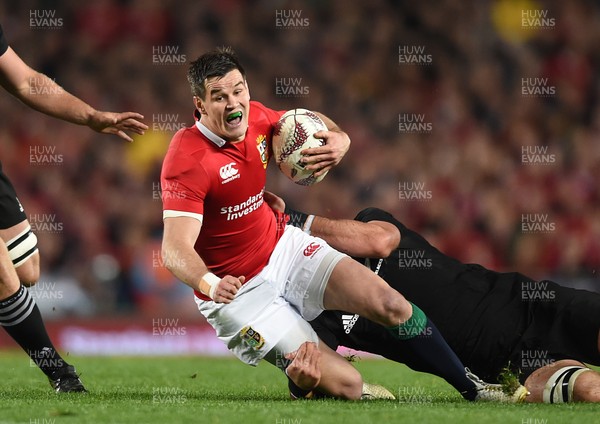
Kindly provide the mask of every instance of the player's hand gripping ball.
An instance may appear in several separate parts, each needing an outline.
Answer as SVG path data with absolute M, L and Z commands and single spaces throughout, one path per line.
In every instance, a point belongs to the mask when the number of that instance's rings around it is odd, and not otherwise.
M 280 119 L 275 126 L 273 134 L 273 150 L 277 165 L 282 172 L 296 184 L 308 186 L 316 183 L 320 181 L 325 177 L 326 173 L 318 177 L 314 177 L 314 170 L 307 170 L 301 160 L 304 156 L 299 152 L 309 148 L 322 146 L 325 142 L 313 136 L 317 131 L 326 131 L 327 127 L 319 117 L 315 113 L 305 109 L 299 108 L 287 111 Z

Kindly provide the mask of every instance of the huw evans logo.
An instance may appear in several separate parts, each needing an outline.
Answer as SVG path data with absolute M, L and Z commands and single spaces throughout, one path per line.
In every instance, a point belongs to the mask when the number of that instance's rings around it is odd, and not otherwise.
M 549 153 L 549 146 L 539 146 L 536 145 L 532 146 L 521 146 L 521 160 L 523 164 L 539 164 L 548 165 L 556 163 L 556 155 L 553 153 Z
M 309 27 L 310 21 L 308 17 L 303 17 L 303 11 L 298 9 L 292 10 L 288 10 L 282 9 L 275 11 L 275 25 L 277 28 L 294 29 L 305 29 Z
M 549 17 L 549 10 L 525 9 L 521 11 L 521 25 L 523 28 L 546 29 L 552 29 L 556 26 L 556 21 L 554 17 Z
M 399 45 L 398 51 L 398 55 L 399 64 L 407 64 L 426 65 L 430 65 L 432 62 L 432 55 L 427 53 L 424 45 Z
M 404 133 L 410 134 L 421 133 L 432 133 L 432 122 L 427 122 L 425 119 L 425 114 L 404 113 L 398 115 L 398 123 L 399 132 Z
M 556 291 L 550 285 L 548 281 L 525 281 L 521 283 L 521 295 L 522 301 L 554 301 L 556 298 Z
M 39 146 L 29 146 L 29 160 L 30 164 L 41 165 L 58 165 L 62 164 L 64 159 L 62 154 L 57 152 L 56 146 L 48 146 L 43 145 Z
M 556 223 L 549 221 L 549 214 L 522 214 L 521 219 L 521 229 L 523 233 L 550 233 L 556 231 Z
M 165 114 L 160 113 L 152 115 L 152 130 L 155 131 L 172 132 L 176 132 L 181 129 L 186 127 L 185 122 L 181 122 L 179 118 L 179 114 Z
M 522 96 L 527 97 L 552 97 L 556 95 L 556 87 L 549 84 L 549 78 L 534 78 L 521 78 L 521 92 Z
M 409 182 L 401 181 L 398 186 L 399 192 L 399 200 L 423 200 L 427 201 L 432 199 L 432 190 L 425 190 L 425 182 Z
M 307 97 L 310 93 L 310 87 L 303 83 L 303 78 L 299 77 L 276 77 L 275 80 L 275 92 L 276 96 L 281 97 Z
M 29 13 L 29 22 L 30 28 L 45 29 L 62 29 L 64 24 L 62 17 L 56 17 L 56 10 L 32 9 Z
M 399 261 L 398 266 L 402 269 L 431 269 L 433 264 L 431 258 L 425 258 L 425 250 L 421 249 L 399 249 Z
M 29 214 L 29 221 L 31 229 L 34 233 L 58 233 L 62 232 L 64 228 L 64 224 L 57 220 L 57 214 Z
M 160 65 L 175 65 L 184 64 L 188 61 L 186 55 L 179 52 L 180 46 L 161 45 L 157 45 L 152 47 L 152 60 L 153 64 Z

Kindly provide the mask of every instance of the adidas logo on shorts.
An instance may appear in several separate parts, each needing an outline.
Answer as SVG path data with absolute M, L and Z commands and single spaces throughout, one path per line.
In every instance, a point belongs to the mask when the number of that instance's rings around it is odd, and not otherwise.
M 349 334 L 359 317 L 358 313 L 354 315 L 349 315 L 343 314 L 342 317 L 342 322 L 345 334 Z

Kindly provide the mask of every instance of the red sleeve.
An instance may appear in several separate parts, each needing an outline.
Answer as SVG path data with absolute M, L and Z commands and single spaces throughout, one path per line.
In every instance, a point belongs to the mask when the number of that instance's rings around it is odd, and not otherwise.
M 163 163 L 161 178 L 161 186 L 163 207 L 163 211 L 177 211 L 202 215 L 204 211 L 204 200 L 210 184 L 210 181 L 204 167 L 196 159 L 193 155 L 187 154 L 172 144 Z

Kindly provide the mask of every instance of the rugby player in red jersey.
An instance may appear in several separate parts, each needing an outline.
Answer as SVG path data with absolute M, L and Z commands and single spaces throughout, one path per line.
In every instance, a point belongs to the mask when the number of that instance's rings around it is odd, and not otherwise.
M 360 399 L 363 393 L 362 377 L 346 360 L 322 343 L 308 323 L 326 309 L 349 310 L 369 318 L 385 327 L 406 349 L 422 357 L 424 361 L 446 370 L 446 378 L 468 399 L 476 399 L 479 390 L 434 326 L 419 308 L 409 302 L 369 269 L 330 247 L 325 241 L 311 236 L 292 226 L 285 226 L 282 213 L 274 213 L 264 202 L 263 196 L 273 127 L 282 114 L 251 100 L 244 70 L 230 49 L 220 49 L 206 54 L 191 63 L 188 77 L 196 110 L 202 117 L 194 126 L 178 131 L 173 138 L 164 160 L 161 177 L 164 229 L 162 253 L 166 266 L 182 281 L 194 289 L 199 309 L 232 353 L 245 363 L 255 366 L 262 358 L 284 370 L 296 351 L 307 342 L 318 343 L 322 375 L 299 389 L 310 391 L 315 388 L 332 396 L 348 399 Z M 321 174 L 339 163 L 349 147 L 350 139 L 329 117 L 319 114 L 329 130 L 314 134 L 326 142 L 324 146 L 305 150 L 307 167 Z
M 12 183 L 3 172 L 0 164 L 0 255 L 0 325 L 28 354 L 33 362 L 44 372 L 56 392 L 83 392 L 85 389 L 74 369 L 57 352 L 47 333 L 39 309 L 26 287 L 35 285 L 39 277 L 39 255 L 36 236 L 32 231 L 23 207 L 19 201 Z M 130 130 L 142 135 L 147 126 L 137 120 L 144 118 L 140 114 L 132 112 L 118 113 L 98 111 L 65 90 L 48 77 L 29 67 L 8 44 L 0 26 L 0 85 L 26 105 L 44 114 L 76 124 L 85 125 L 98 132 L 114 134 L 126 140 L 132 141 L 125 131 Z

